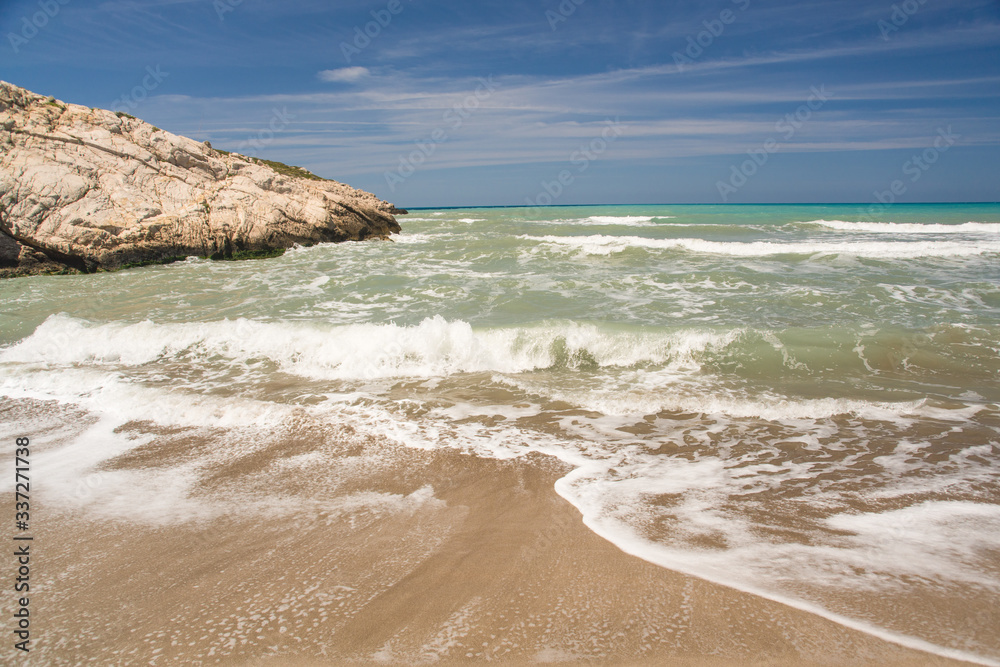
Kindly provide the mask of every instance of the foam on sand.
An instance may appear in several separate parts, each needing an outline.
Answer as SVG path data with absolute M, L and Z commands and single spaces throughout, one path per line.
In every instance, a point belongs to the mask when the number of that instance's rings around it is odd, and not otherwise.
M 841 625 L 905 647 L 943 657 L 993 667 L 1000 667 L 1000 661 L 972 652 L 943 646 L 915 637 L 885 629 L 874 624 L 831 611 L 825 607 L 798 598 L 776 593 L 771 589 L 755 586 L 739 576 L 740 569 L 730 569 L 737 561 L 726 560 L 723 567 L 714 568 L 706 565 L 703 554 L 692 554 L 664 549 L 617 523 L 595 518 L 595 513 L 587 510 L 580 498 L 567 488 L 575 475 L 587 473 L 584 469 L 580 469 L 556 484 L 557 492 L 578 508 L 584 514 L 584 522 L 591 530 L 613 543 L 625 552 L 654 564 L 715 583 L 821 617 Z

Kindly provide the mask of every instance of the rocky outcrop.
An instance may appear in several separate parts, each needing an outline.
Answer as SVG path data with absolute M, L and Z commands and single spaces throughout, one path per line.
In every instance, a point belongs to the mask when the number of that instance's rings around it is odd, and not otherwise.
M 321 179 L 304 170 L 212 149 L 209 145 L 166 132 L 125 114 L 59 102 L 0 81 L 0 275 L 10 276 L 62 270 L 88 272 L 117 269 L 128 265 L 167 261 L 192 255 L 222 258 L 259 255 L 301 244 L 387 238 L 401 229 L 392 214 L 400 210 L 368 193 L 334 181 Z

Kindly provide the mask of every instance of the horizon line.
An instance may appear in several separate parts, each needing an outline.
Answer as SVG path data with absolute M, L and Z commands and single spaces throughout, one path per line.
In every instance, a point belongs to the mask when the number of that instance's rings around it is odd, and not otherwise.
M 955 205 L 1000 205 L 1000 201 L 938 201 L 934 202 L 899 202 L 887 205 L 874 202 L 772 202 L 750 203 L 720 202 L 716 203 L 702 202 L 611 204 L 606 203 L 576 204 L 552 204 L 544 206 L 519 205 L 515 204 L 503 205 L 494 205 L 422 206 L 395 206 L 404 210 L 451 210 L 474 209 L 511 208 L 541 209 L 562 208 L 602 207 L 627 206 L 633 207 L 644 206 L 861 206 L 865 207 L 880 206 L 887 208 L 894 208 L 902 206 Z

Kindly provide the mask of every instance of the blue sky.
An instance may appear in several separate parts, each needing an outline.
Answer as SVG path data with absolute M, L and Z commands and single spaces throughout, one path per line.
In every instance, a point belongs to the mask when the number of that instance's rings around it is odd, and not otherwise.
M 68 102 L 124 110 L 167 130 L 231 150 L 305 166 L 318 174 L 366 189 L 401 206 L 621 203 L 822 202 L 929 201 L 997 201 L 1000 187 L 1000 0 L 908 0 L 901 2 L 838 0 L 722 0 L 707 2 L 576 0 L 452 0 L 298 1 L 228 0 L 0 0 L 0 78 Z

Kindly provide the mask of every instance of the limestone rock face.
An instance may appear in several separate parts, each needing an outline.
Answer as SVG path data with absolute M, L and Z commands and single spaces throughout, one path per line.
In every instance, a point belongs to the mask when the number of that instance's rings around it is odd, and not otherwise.
M 213 150 L 209 145 L 166 132 L 125 114 L 58 102 L 0 80 L 0 276 L 22 275 L 64 269 L 88 272 L 193 255 L 220 258 L 325 242 L 387 238 L 401 229 L 392 214 L 400 210 L 371 194 L 334 181 L 317 179 L 303 170 L 288 176 L 253 158 Z

